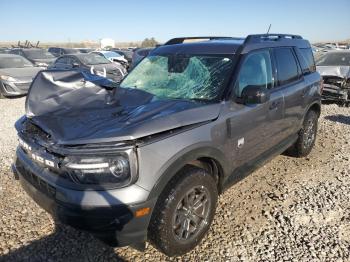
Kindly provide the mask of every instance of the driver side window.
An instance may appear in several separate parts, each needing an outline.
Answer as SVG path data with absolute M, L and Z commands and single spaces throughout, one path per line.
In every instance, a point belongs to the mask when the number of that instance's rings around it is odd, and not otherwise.
M 271 62 L 270 53 L 267 49 L 263 51 L 260 51 L 248 54 L 243 63 L 240 70 L 235 86 L 235 93 L 237 97 L 242 97 L 242 91 L 249 86 L 263 87 L 267 89 L 273 87 L 272 67 Z

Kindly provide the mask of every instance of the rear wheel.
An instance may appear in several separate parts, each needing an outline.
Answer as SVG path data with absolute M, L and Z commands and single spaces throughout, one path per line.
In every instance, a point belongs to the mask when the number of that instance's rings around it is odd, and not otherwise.
M 0 99 L 4 99 L 5 97 L 2 93 L 0 89 Z
M 202 169 L 190 166 L 183 169 L 177 178 L 171 181 L 159 197 L 156 207 L 153 213 L 149 230 L 149 240 L 155 247 L 168 256 L 174 256 L 181 255 L 189 251 L 198 245 L 209 229 L 215 213 L 217 201 L 218 193 L 215 179 L 209 173 Z
M 294 156 L 297 157 L 304 157 L 308 155 L 311 151 L 315 143 L 316 138 L 317 134 L 318 119 L 318 115 L 314 110 L 310 110 L 305 117 L 302 129 L 299 132 L 299 136 L 295 144 L 290 148 L 289 153 Z

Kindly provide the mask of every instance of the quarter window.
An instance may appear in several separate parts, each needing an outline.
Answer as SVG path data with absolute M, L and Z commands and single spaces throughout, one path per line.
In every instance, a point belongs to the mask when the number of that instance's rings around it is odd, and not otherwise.
M 238 77 L 235 88 L 235 93 L 237 97 L 241 97 L 243 89 L 249 86 L 254 86 L 258 87 L 271 88 L 273 85 L 272 68 L 271 63 L 270 52 L 267 50 L 261 51 L 252 53 L 248 55 L 243 63 L 240 71 Z
M 291 48 L 277 48 L 274 50 L 275 54 L 277 68 L 278 82 L 279 85 L 284 85 L 295 81 L 300 78 L 299 77 L 298 66 L 295 57 Z
M 316 71 L 316 68 L 313 55 L 311 48 L 302 48 L 298 49 L 295 49 L 300 65 L 302 69 L 302 73 L 305 75 Z

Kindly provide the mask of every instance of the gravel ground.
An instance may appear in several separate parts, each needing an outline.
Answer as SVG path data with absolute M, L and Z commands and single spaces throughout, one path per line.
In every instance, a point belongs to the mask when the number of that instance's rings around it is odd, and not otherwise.
M 320 119 L 318 139 L 315 148 L 307 158 L 297 159 L 285 156 L 279 156 L 227 191 L 220 198 L 216 216 L 210 231 L 199 247 L 183 257 L 168 259 L 148 244 L 145 254 L 130 248 L 114 249 L 106 246 L 86 233 L 55 223 L 48 214 L 36 205 L 24 192 L 12 176 L 10 169 L 16 143 L 16 135 L 13 125 L 16 119 L 23 114 L 24 98 L 19 99 L 0 100 L 0 177 L 0 261 L 164 261 L 168 260 L 201 261 L 350 261 L 350 146 L 350 108 L 345 108 L 334 105 L 324 105 Z

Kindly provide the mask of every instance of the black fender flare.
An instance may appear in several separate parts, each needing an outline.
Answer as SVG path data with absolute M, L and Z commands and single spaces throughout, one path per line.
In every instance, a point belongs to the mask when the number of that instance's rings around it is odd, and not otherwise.
M 306 115 L 312 107 L 317 106 L 317 107 L 319 111 L 319 115 L 317 116 L 320 116 L 321 112 L 321 101 L 318 99 L 312 102 L 306 107 L 305 108 L 304 112 L 300 120 L 299 127 L 301 129 L 303 125 L 304 121 Z
M 307 106 L 309 107 L 306 107 L 303 117 L 302 122 L 302 124 L 304 120 L 306 115 L 310 110 L 312 107 L 316 106 L 318 109 L 318 117 L 320 116 L 321 112 L 321 101 L 317 100 L 314 101 Z

